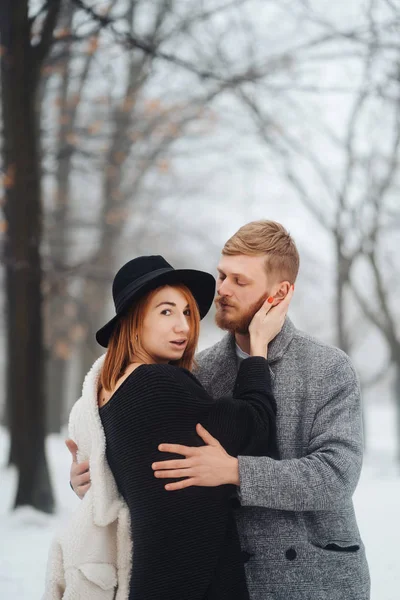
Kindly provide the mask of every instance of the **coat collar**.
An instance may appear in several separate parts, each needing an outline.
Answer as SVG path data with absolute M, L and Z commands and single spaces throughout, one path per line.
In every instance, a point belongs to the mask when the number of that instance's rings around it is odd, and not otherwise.
M 99 412 L 97 399 L 99 379 L 105 357 L 105 353 L 94 363 L 84 380 L 81 400 L 84 405 L 84 411 L 79 414 L 80 418 L 84 416 L 87 427 L 87 434 L 90 438 L 90 454 L 89 458 L 91 481 L 91 490 L 93 502 L 93 519 L 95 524 L 99 526 L 105 526 L 116 520 L 123 504 L 123 500 L 119 493 L 114 477 L 107 462 L 106 453 L 106 439 Z
M 223 395 L 232 393 L 233 382 L 236 378 L 238 367 L 235 338 L 233 334 L 227 333 L 223 338 L 216 346 L 216 352 L 211 355 L 212 365 L 210 365 L 213 374 L 210 381 L 206 382 L 215 395 Z M 268 364 L 271 366 L 282 358 L 297 331 L 291 320 L 287 317 L 281 331 L 270 344 L 268 350 Z M 275 376 L 273 371 L 270 367 L 271 376 L 274 381 Z
M 270 343 L 268 349 L 268 363 L 273 363 L 282 358 L 286 350 L 291 342 L 297 331 L 294 325 L 290 319 L 287 316 L 281 331 Z M 219 354 L 228 358 L 230 363 L 234 358 L 236 361 L 236 352 L 235 339 L 233 334 L 226 334 L 219 344 Z
M 279 334 L 273 339 L 269 345 L 268 350 L 268 362 L 271 364 L 281 359 L 285 353 L 293 338 L 295 337 L 297 330 L 292 321 L 287 316 L 283 326 Z

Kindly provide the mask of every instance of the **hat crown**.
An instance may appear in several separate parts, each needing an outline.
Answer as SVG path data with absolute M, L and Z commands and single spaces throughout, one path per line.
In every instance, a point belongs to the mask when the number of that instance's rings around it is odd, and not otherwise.
M 174 269 L 161 255 L 152 255 L 150 256 L 143 256 L 133 259 L 121 267 L 114 279 L 112 291 L 114 302 L 115 304 L 118 297 L 128 285 L 132 284 L 135 280 L 155 271 L 162 269 Z

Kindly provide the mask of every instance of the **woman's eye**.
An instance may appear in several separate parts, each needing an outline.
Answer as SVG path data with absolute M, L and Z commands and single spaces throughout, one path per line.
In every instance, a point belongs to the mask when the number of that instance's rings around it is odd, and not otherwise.
M 245 286 L 246 284 L 242 282 L 240 282 L 240 281 L 236 279 L 236 281 L 237 285 L 241 286 Z
M 191 314 L 190 309 L 188 309 L 184 311 L 184 315 L 186 316 L 190 316 Z
M 170 314 L 171 314 L 171 310 L 169 309 L 165 309 L 160 313 L 167 316 Z

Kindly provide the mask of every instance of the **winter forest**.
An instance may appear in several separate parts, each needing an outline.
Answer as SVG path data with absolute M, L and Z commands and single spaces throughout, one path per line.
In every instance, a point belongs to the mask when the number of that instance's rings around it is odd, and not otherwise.
M 161 254 L 176 267 L 203 269 L 215 274 L 222 246 L 240 226 L 255 219 L 273 219 L 283 224 L 294 237 L 302 261 L 290 315 L 297 327 L 347 352 L 355 365 L 362 385 L 365 452 L 363 471 L 354 501 L 371 571 L 373 600 L 397 600 L 400 586 L 397 540 L 400 532 L 400 308 L 400 0 L 134 0 L 0 0 L 0 59 L 1 63 L 0 204 L 0 597 L 31 600 L 41 597 L 48 548 L 54 533 L 80 501 L 69 487 L 70 454 L 65 446 L 69 411 L 80 394 L 84 376 L 103 351 L 94 338 L 95 331 L 114 314 L 110 287 L 114 275 L 123 262 L 142 254 Z M 200 350 L 222 338 L 211 313 L 202 324 Z

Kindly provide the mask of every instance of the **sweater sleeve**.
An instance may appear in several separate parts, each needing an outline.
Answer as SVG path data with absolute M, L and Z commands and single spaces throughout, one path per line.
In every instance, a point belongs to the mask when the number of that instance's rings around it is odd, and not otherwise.
M 347 375 L 347 381 L 339 386 L 325 402 L 316 415 L 312 429 L 307 455 L 300 458 L 277 461 L 267 457 L 239 457 L 240 490 L 239 495 L 242 505 L 263 507 L 280 510 L 299 511 L 331 510 L 347 501 L 352 497 L 360 475 L 363 451 L 363 443 L 360 392 L 357 377 L 349 364 L 343 364 L 342 369 Z
M 227 452 L 233 456 L 242 455 L 278 457 L 276 434 L 276 405 L 272 390 L 271 378 L 267 361 L 261 357 L 251 357 L 242 361 L 236 380 L 232 397 L 226 396 L 214 400 L 205 421 L 201 423 L 221 444 Z M 202 394 L 211 399 L 207 392 L 198 384 L 197 394 Z

